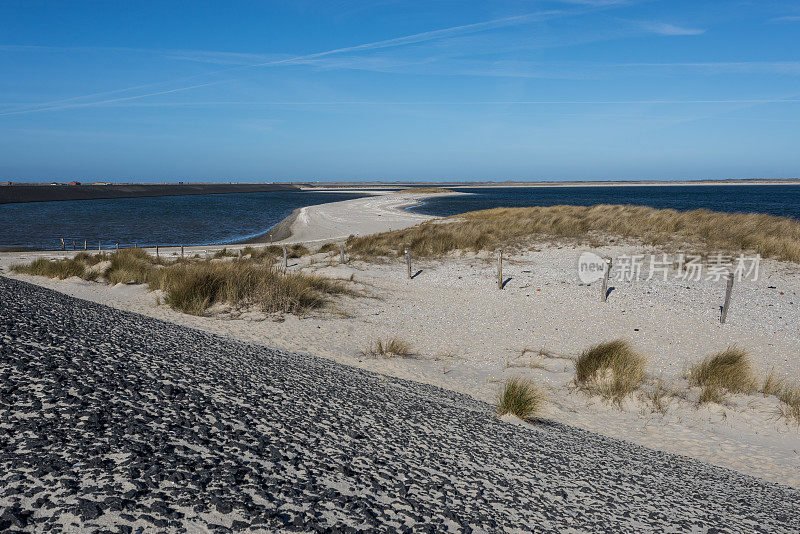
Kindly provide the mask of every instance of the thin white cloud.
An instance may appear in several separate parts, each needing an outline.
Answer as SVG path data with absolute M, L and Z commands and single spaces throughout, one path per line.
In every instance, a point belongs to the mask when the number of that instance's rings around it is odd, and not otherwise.
M 214 82 L 209 82 L 186 87 L 153 92 L 142 95 L 137 95 L 125 97 L 80 103 L 58 104 L 45 107 L 38 107 L 34 109 L 20 110 L 15 110 L 0 112 L 0 116 L 5 116 L 23 114 L 41 111 L 46 111 L 88 107 L 117 103 L 148 97 L 156 96 L 174 93 L 182 91 L 224 83 L 224 81 L 218 81 Z
M 492 30 L 546 19 L 551 17 L 579 13 L 577 11 L 548 10 L 516 16 L 500 18 L 482 22 L 456 26 L 423 32 L 395 38 L 346 47 L 342 47 L 321 52 L 290 57 L 282 59 L 264 61 L 240 65 L 173 80 L 172 82 L 192 79 L 202 76 L 208 76 L 261 67 L 301 64 L 310 60 L 347 53 L 403 46 L 472 33 Z M 15 109 L 0 113 L 0 116 L 23 114 L 104 104 L 109 101 L 96 101 L 68 104 L 62 104 L 66 101 L 74 101 L 87 98 L 91 95 L 41 103 L 34 108 L 24 109 Z M 160 94 L 181 92 L 211 84 L 195 84 L 168 90 L 125 97 L 120 100 L 129 100 L 148 97 Z M 106 94 L 127 92 L 143 87 L 139 85 L 108 92 Z M 160 82 L 155 84 L 145 84 L 146 88 L 171 82 Z M 230 79 L 212 84 L 234 81 Z
M 701 71 L 711 74 L 740 73 L 760 73 L 794 75 L 800 74 L 800 62 L 796 61 L 749 61 L 745 62 L 649 62 L 616 64 L 608 66 L 618 68 L 647 68 L 670 69 L 692 69 Z
M 783 16 L 770 19 L 770 22 L 800 22 L 800 15 L 794 16 L 795 15 L 791 16 Z
M 800 98 L 791 98 L 778 97 L 772 98 L 724 99 L 665 99 L 591 100 L 471 100 L 459 101 L 372 101 L 368 100 L 316 101 L 227 101 L 223 100 L 211 101 L 177 102 L 140 102 L 127 99 L 116 99 L 96 104 L 105 107 L 204 107 L 227 106 L 380 106 L 499 106 L 507 105 L 544 106 L 578 105 L 597 106 L 677 105 L 732 104 L 761 104 L 800 103 Z
M 642 24 L 642 28 L 647 31 L 658 35 L 671 36 L 689 36 L 700 35 L 706 32 L 706 29 L 693 28 L 678 26 L 673 24 L 658 22 L 647 22 Z

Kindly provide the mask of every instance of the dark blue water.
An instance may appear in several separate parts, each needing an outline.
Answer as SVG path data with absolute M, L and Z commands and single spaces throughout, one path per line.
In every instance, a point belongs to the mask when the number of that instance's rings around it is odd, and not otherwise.
M 549 206 L 565 204 L 572 205 L 621 204 L 643 205 L 661 209 L 670 208 L 683 211 L 703 208 L 715 211 L 747 213 L 752 212 L 800 218 L 800 185 L 756 185 L 704 186 L 630 186 L 564 187 L 480 188 L 450 188 L 474 194 L 455 197 L 441 197 L 428 200 L 423 205 L 411 208 L 415 212 L 432 215 L 445 216 L 471 211 L 499 207 Z
M 278 191 L 274 192 L 176 196 L 5 204 L 0 205 L 0 246 L 22 246 L 47 249 L 60 248 L 60 237 L 65 237 L 70 248 L 73 238 L 79 248 L 86 239 L 91 249 L 96 247 L 99 239 L 107 248 L 118 242 L 122 245 L 191 245 L 235 243 L 263 233 L 299 207 L 360 197 L 354 194 Z M 525 187 L 521 188 L 455 188 L 473 195 L 435 198 L 411 209 L 420 213 L 443 216 L 500 206 L 513 207 L 559 205 L 630 204 L 684 210 L 701 208 L 729 212 L 756 212 L 800 218 L 800 185 L 741 185 L 731 186 Z
M 294 209 L 304 206 L 357 198 L 363 195 L 290 191 L 274 191 L 268 192 L 105 199 L 9 204 L 0 204 L 0 246 L 23 246 L 44 249 L 60 249 L 62 236 L 71 248 L 73 238 L 79 248 L 83 248 L 83 241 L 87 239 L 89 248 L 96 248 L 100 240 L 108 248 L 118 241 L 121 246 L 137 244 L 141 246 L 223 244 L 234 243 L 263 233 L 289 215 Z

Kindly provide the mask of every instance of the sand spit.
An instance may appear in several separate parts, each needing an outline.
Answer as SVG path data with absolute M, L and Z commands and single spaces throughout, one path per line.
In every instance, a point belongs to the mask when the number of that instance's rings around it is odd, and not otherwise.
M 410 227 L 436 217 L 410 212 L 406 208 L 420 204 L 429 198 L 464 194 L 466 193 L 394 193 L 389 191 L 371 190 L 340 190 L 336 192 L 357 192 L 374 195 L 369 197 L 310 206 L 299 208 L 288 217 L 263 235 L 250 239 L 245 243 L 295 242 L 312 243 L 335 240 L 344 240 L 351 235 L 362 235 Z M 327 190 L 315 190 L 322 193 Z
M 490 407 L 467 396 L 413 382 L 384 377 L 314 357 L 276 351 L 101 306 L 0 277 L 0 373 L 3 377 L 0 392 L 0 529 L 24 531 L 250 531 L 383 532 L 454 531 L 472 532 L 675 531 L 795 532 L 800 528 L 798 491 L 679 456 L 661 453 L 556 423 L 528 425 L 504 424 Z

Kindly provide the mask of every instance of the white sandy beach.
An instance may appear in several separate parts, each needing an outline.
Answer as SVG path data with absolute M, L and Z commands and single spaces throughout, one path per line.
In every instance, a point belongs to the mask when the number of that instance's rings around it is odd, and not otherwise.
M 800 486 L 800 431 L 778 416 L 778 400 L 759 395 L 731 395 L 725 405 L 696 406 L 697 390 L 671 400 L 666 414 L 653 413 L 645 401 L 632 397 L 621 409 L 573 389 L 573 358 L 591 345 L 623 336 L 648 357 L 648 374 L 685 391 L 684 369 L 690 364 L 734 344 L 749 350 L 761 376 L 772 369 L 781 377 L 800 380 L 800 266 L 763 260 L 759 280 L 737 283 L 728 323 L 720 326 L 718 309 L 724 295 L 724 282 L 666 280 L 616 283 L 607 303 L 599 302 L 599 283 L 579 284 L 576 274 L 577 257 L 584 249 L 554 244 L 511 255 L 505 263 L 505 275 L 511 279 L 503 291 L 496 289 L 494 257 L 482 254 L 413 263 L 420 274 L 409 281 L 403 260 L 379 263 L 354 260 L 341 266 L 337 254 L 317 254 L 290 261 L 290 269 L 353 280 L 366 297 L 340 299 L 333 308 L 302 318 L 292 316 L 266 317 L 259 312 L 219 308 L 209 318 L 186 315 L 159 304 L 160 294 L 132 285 L 109 286 L 75 279 L 60 281 L 9 273 L 9 266 L 43 256 L 58 256 L 71 253 L 0 253 L 3 275 L 28 281 L 81 298 L 238 339 L 324 357 L 385 374 L 430 383 L 492 402 L 502 380 L 517 375 L 528 377 L 546 388 L 548 400 L 543 417 L 657 449 L 686 455 L 780 483 Z M 315 243 L 410 226 L 430 218 L 401 209 L 419 201 L 423 195 L 390 194 L 303 208 L 292 224 L 292 236 L 285 241 Z M 396 336 L 412 344 L 414 359 L 375 359 L 360 354 L 373 340 Z M 609 256 L 643 251 L 635 246 L 615 246 L 594 251 Z M 222 247 L 192 247 L 191 253 L 208 254 Z M 175 249 L 161 249 L 161 254 L 177 254 Z

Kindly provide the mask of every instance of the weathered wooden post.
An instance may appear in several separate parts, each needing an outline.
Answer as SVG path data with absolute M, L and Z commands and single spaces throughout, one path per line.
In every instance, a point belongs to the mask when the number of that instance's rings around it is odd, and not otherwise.
M 408 278 L 412 280 L 412 275 L 411 258 L 409 250 L 406 248 L 404 252 L 405 252 L 405 256 L 407 265 L 407 270 Z
M 158 261 L 159 258 L 159 245 L 156 245 L 156 257 Z
M 605 261 L 606 262 L 606 266 L 604 274 L 603 281 L 601 289 L 601 302 L 606 302 L 608 294 L 608 284 L 612 267 L 613 259 L 610 258 Z
M 727 315 L 730 303 L 732 291 L 734 280 L 734 273 L 729 273 L 727 278 L 726 291 L 720 319 L 720 323 L 723 324 L 726 322 Z
M 282 248 L 283 255 L 284 269 L 288 269 L 288 258 L 287 249 L 285 245 L 283 245 Z
M 84 251 L 88 250 L 88 240 L 85 240 L 84 243 Z
M 65 242 L 63 237 L 59 239 L 61 239 L 61 244 L 62 250 L 66 250 L 65 246 Z
M 502 262 L 502 250 L 498 251 L 497 275 L 498 289 L 503 290 L 503 285 Z
M 76 250 L 76 246 L 74 238 L 72 241 L 73 249 L 74 250 Z
M 340 243 L 340 259 L 342 264 L 345 264 L 346 262 L 345 251 L 345 247 L 344 243 Z
M 184 258 L 184 245 L 181 245 L 181 258 Z
M 102 252 L 101 251 L 101 241 L 98 241 L 98 253 Z
M 119 249 L 119 242 L 116 242 L 116 250 L 118 253 Z

